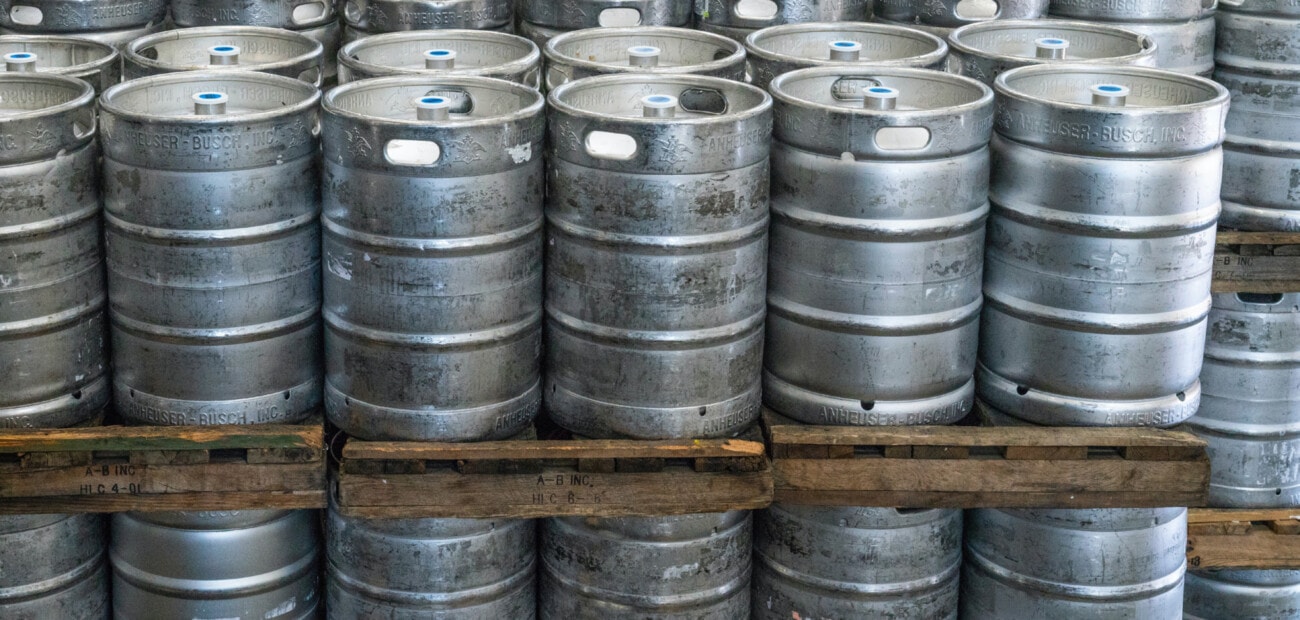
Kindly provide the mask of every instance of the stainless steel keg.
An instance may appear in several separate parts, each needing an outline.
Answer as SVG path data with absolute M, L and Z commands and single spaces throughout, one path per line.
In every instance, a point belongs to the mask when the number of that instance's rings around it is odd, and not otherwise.
M 327 87 L 335 83 L 337 72 L 336 60 L 341 34 L 338 15 L 331 0 L 190 0 L 172 0 L 170 4 L 170 17 L 178 27 L 185 28 L 216 26 L 252 26 L 278 28 L 296 31 L 320 43 L 323 49 L 321 66 L 323 86 Z
M 0 0 L 0 27 L 29 34 L 47 34 L 58 33 L 79 35 L 132 30 L 149 24 L 162 23 L 166 17 L 167 0 Z
M 586 78 L 551 90 L 548 134 L 547 359 L 546 404 L 554 420 L 571 431 L 594 437 L 630 436 L 640 438 L 728 436 L 749 426 L 759 415 L 766 266 L 771 98 L 758 88 L 722 79 L 702 76 L 632 74 Z
M 170 72 L 209 70 L 257 71 L 299 79 L 314 86 L 321 86 L 323 48 L 321 43 L 303 34 L 277 28 L 242 26 L 217 26 L 166 31 L 139 38 L 126 45 L 123 54 L 125 79 L 131 79 Z
M 516 7 L 519 33 L 531 39 L 540 47 L 552 38 L 566 32 L 602 27 L 671 26 L 689 28 L 691 24 L 693 0 L 575 0 L 567 2 L 558 2 L 554 0 L 519 0 Z
M 743 42 L 747 36 L 757 30 L 776 25 L 815 22 L 846 22 L 865 21 L 872 15 L 872 0 L 695 0 L 694 28 L 721 35 Z
M 772 161 L 772 215 L 764 385 L 764 403 L 783 414 L 807 423 L 856 425 L 947 424 L 962 418 L 973 407 L 986 217 L 988 213 L 989 140 L 993 122 L 993 92 L 973 79 L 923 69 L 862 67 L 823 67 L 786 73 L 770 83 L 775 115 Z
M 1233 94 L 1227 124 L 1228 135 L 1224 145 L 1223 225 L 1235 228 L 1260 231 L 1300 231 L 1300 103 L 1294 95 L 1300 88 L 1300 7 L 1274 7 L 1270 13 L 1256 13 L 1272 3 L 1256 0 L 1245 0 L 1238 5 L 1229 6 L 1226 1 L 1218 16 L 1219 30 L 1215 78 Z
M 755 558 L 751 617 L 757 620 L 787 620 L 794 618 L 892 618 L 896 620 L 957 619 L 958 606 L 958 578 L 961 564 L 962 510 L 790 506 L 777 503 L 755 515 Z
M 868 66 L 905 67 L 943 69 L 948 45 L 940 38 L 911 28 L 871 23 L 852 22 L 848 23 L 810 23 L 775 26 L 756 31 L 745 38 L 750 82 L 765 89 L 774 77 L 797 69 L 826 66 L 862 67 Z
M 994 208 L 988 224 L 985 293 L 977 385 L 980 397 L 997 409 L 1024 420 L 1047 425 L 1168 426 L 1194 414 L 1200 399 L 1199 376 L 1204 345 L 1222 161 L 1220 146 L 1228 92 L 1209 80 L 1150 68 L 1055 64 L 1017 68 L 998 76 L 995 86 L 998 94 L 990 198 Z
M 15 71 L 0 73 L 0 427 L 54 427 L 76 425 L 99 417 L 108 403 L 110 394 L 105 326 L 104 255 L 100 237 L 100 197 L 97 169 L 99 156 L 92 86 L 81 80 L 45 73 Z M 27 52 L 9 53 L 9 62 L 31 62 Z
M 344 0 L 341 9 L 345 24 L 344 43 L 378 33 L 419 30 L 454 29 L 512 31 L 514 0 Z
M 539 619 L 545 620 L 664 620 L 687 618 L 706 620 L 738 620 L 749 617 L 752 527 L 749 511 L 660 517 L 584 518 L 556 518 L 543 520 L 540 554 L 542 575 L 539 587 Z
M 330 509 L 326 525 L 326 609 L 330 619 L 452 617 L 470 620 L 502 620 L 535 618 L 536 568 L 535 524 L 532 520 L 424 519 L 361 519 L 345 517 Z
M 1149 36 L 1110 25 L 1058 20 L 1007 20 L 982 22 L 957 29 L 949 35 L 951 50 L 948 68 L 951 72 L 968 76 L 989 84 L 1003 71 L 1022 66 L 1065 62 L 1116 65 L 1156 66 L 1156 44 Z
M 965 549 L 961 588 L 961 618 L 972 620 L 1015 618 L 1108 618 L 1138 620 L 1178 620 L 1182 618 L 1183 580 L 1186 564 L 1186 508 L 1157 508 L 1151 509 L 1043 510 L 968 510 L 965 531 Z
M 1186 578 L 1183 620 L 1236 620 L 1244 618 L 1279 619 L 1300 617 L 1300 570 L 1224 570 L 1220 571 L 1188 571 Z
M 1201 379 L 1203 399 L 1198 413 L 1187 421 L 1188 428 L 1207 441 L 1211 462 L 1210 505 L 1224 507 L 1289 507 L 1300 503 L 1300 306 L 1300 294 L 1239 294 L 1214 294 Z
M 1 35 L 0 40 L 0 59 L 5 59 L 5 72 L 32 70 L 43 73 L 51 73 L 80 79 L 91 84 L 96 94 L 121 81 L 121 59 L 118 50 L 110 45 L 68 36 L 36 35 Z M 9 59 L 8 54 L 30 54 Z
M 875 16 L 886 21 L 944 29 L 952 29 L 992 20 L 1021 20 L 1042 18 L 1047 14 L 1049 0 L 877 0 L 875 6 Z
M 311 85 L 286 77 L 250 72 L 183 72 L 129 81 L 107 90 L 99 102 L 104 139 L 104 183 L 116 406 L 127 420 L 151 424 L 228 424 L 297 421 L 321 404 L 319 185 L 316 136 L 318 91 Z
M 599 75 L 623 73 L 674 74 L 694 74 L 743 81 L 745 74 L 745 49 L 735 41 L 721 36 L 682 28 L 662 27 L 638 27 L 634 28 L 594 28 L 561 34 L 550 40 L 542 50 L 546 60 L 545 87 L 550 90 L 572 80 Z
M 106 620 L 109 616 L 109 584 L 105 550 L 107 539 L 104 517 L 96 514 L 38 515 L 0 516 L 0 617 L 15 620 L 38 620 L 47 618 L 65 620 Z
M 1208 77 L 1214 67 L 1215 29 L 1214 10 L 1217 0 L 1129 0 L 1122 2 L 1111 0 L 1051 0 L 1049 11 L 1050 16 L 1114 26 L 1146 35 L 1156 42 L 1156 66 L 1165 69 Z
M 544 104 L 536 89 L 488 77 L 381 77 L 353 82 L 329 91 L 323 101 L 324 295 L 327 413 L 333 422 L 352 435 L 372 439 L 467 441 L 506 438 L 529 425 L 541 406 Z
M 339 83 L 345 83 L 354 80 L 393 75 L 452 76 L 472 76 L 500 78 L 537 88 L 541 87 L 541 55 L 537 46 L 525 38 L 503 33 L 463 30 L 432 30 L 376 35 L 351 42 L 342 48 L 339 55 Z
M 238 618 L 250 620 L 304 620 L 315 618 L 320 602 L 318 563 L 319 526 L 316 510 L 250 511 L 143 513 L 120 513 L 113 515 L 110 550 L 112 565 L 114 618 L 121 620 L 164 618 Z

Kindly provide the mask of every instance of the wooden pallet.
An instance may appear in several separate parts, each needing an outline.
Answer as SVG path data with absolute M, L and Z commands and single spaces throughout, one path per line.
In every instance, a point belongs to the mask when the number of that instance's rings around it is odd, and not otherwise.
M 1140 428 L 951 427 L 947 426 L 883 427 L 841 427 L 804 425 L 765 410 L 764 421 L 772 451 L 776 502 L 832 506 L 926 507 L 963 508 L 994 507 L 1096 508 L 1204 505 L 1210 470 L 1205 442 L 1188 433 Z
M 1300 569 L 1300 508 L 1294 509 L 1190 509 L 1188 516 L 1187 556 L 1189 568 L 1194 570 L 1217 569 Z
M 325 506 L 326 452 L 321 424 L 300 425 L 169 427 L 119 426 L 54 429 L 7 429 L 0 432 L 0 514 L 295 508 L 319 508 Z
M 1229 293 L 1234 292 L 1274 293 L 1300 292 L 1300 233 L 1274 232 L 1247 232 L 1220 230 L 1217 237 L 1212 288 L 1213 292 Z
M 348 439 L 334 474 L 333 488 L 338 508 L 344 515 L 375 518 L 454 517 L 531 518 L 561 516 L 654 516 L 763 508 L 772 502 L 772 477 L 761 438 L 756 431 L 745 439 L 680 440 L 658 441 L 566 439 L 558 440 L 520 440 L 465 443 L 385 442 Z

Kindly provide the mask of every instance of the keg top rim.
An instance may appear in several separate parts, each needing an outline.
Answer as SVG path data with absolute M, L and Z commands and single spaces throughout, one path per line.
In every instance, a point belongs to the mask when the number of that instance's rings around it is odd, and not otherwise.
M 522 68 L 532 66 L 540 61 L 541 51 L 534 42 L 524 37 L 502 32 L 459 29 L 421 30 L 385 33 L 368 36 L 347 43 L 340 48 L 337 55 L 339 63 L 350 67 L 374 72 L 397 69 L 420 73 L 470 73 L 474 70 L 518 65 Z M 445 47 L 448 43 L 461 42 L 490 42 L 520 49 L 521 54 L 518 58 L 496 65 L 465 66 L 452 69 L 426 69 L 422 67 L 398 67 L 352 57 L 356 53 L 378 47 L 424 42 L 428 45 L 440 45 Z
M 222 71 L 241 70 L 252 70 L 257 71 L 283 67 L 289 67 L 324 57 L 323 43 L 296 31 L 256 26 L 212 26 L 206 27 L 166 30 L 132 39 L 123 50 L 123 59 L 138 66 L 162 69 L 183 69 L 187 68 Z M 307 51 L 298 55 L 277 60 L 235 65 L 186 64 L 175 64 L 145 57 L 142 50 L 166 43 L 193 40 L 208 37 L 224 37 L 259 37 L 291 41 L 304 45 Z
M 0 87 L 6 83 L 35 82 L 66 87 L 78 93 L 67 101 L 57 104 L 35 109 L 30 109 L 0 116 L 0 125 L 17 122 L 22 122 L 68 112 L 93 104 L 95 100 L 95 91 L 91 84 L 83 80 L 55 73 L 54 72 L 34 72 L 12 73 L 0 72 Z
M 749 84 L 728 79 L 687 73 L 667 74 L 643 73 L 618 73 L 589 77 L 567 82 L 551 90 L 546 97 L 548 106 L 557 111 L 570 116 L 604 121 L 616 119 L 620 123 L 638 125 L 657 125 L 664 124 L 687 125 L 706 125 L 720 123 L 730 123 L 770 113 L 773 98 L 767 91 Z M 565 98 L 577 91 L 624 85 L 642 85 L 659 84 L 682 86 L 686 88 L 697 87 L 718 90 L 727 89 L 745 91 L 752 95 L 759 95 L 758 103 L 738 111 L 729 111 L 720 114 L 689 117 L 665 117 L 613 116 L 603 112 L 589 110 L 572 104 Z
M 225 124 L 233 122 L 254 122 L 273 119 L 315 108 L 321 97 L 319 89 L 298 79 L 258 71 L 242 70 L 218 71 L 186 71 L 160 74 L 122 82 L 107 89 L 100 96 L 100 111 L 122 119 L 147 123 L 152 122 L 162 122 L 186 124 Z M 123 94 L 152 87 L 179 84 L 191 84 L 195 92 L 202 90 L 219 90 L 235 82 L 278 86 L 303 95 L 301 99 L 286 103 L 280 107 L 249 112 L 232 112 L 216 115 L 203 115 L 161 113 L 124 107 L 118 100 Z
M 559 46 L 574 42 L 601 39 L 645 37 L 649 36 L 672 37 L 716 44 L 720 49 L 731 51 L 727 56 L 704 62 L 682 65 L 632 68 L 629 72 L 640 74 L 672 74 L 699 72 L 722 69 L 743 61 L 746 54 L 744 46 L 733 39 L 712 33 L 688 28 L 665 26 L 636 26 L 632 27 L 600 27 L 565 32 L 548 40 L 542 51 L 548 62 L 556 62 L 578 68 L 606 70 L 612 67 L 623 67 L 608 62 L 585 59 L 569 55 L 560 50 Z M 637 41 L 628 41 L 628 45 L 635 45 Z
M 1157 43 L 1148 35 L 1116 25 L 1103 23 L 1048 19 L 1029 20 L 998 20 L 979 22 L 958 28 L 949 34 L 948 39 L 951 50 L 971 55 L 999 60 L 1023 61 L 1030 60 L 1042 63 L 1069 63 L 1074 64 L 1113 63 L 1117 61 L 1134 60 L 1155 56 Z M 1034 56 L 997 53 L 976 46 L 969 40 L 968 36 L 994 32 L 1016 31 L 1021 29 L 1044 31 L 1037 36 L 1051 36 L 1070 41 L 1070 36 L 1062 36 L 1059 32 L 1080 32 L 1095 35 L 1109 35 L 1130 40 L 1139 46 L 1138 51 L 1120 56 L 1109 56 L 1093 58 L 1075 58 L 1057 59 L 1039 58 Z M 1077 45 L 1070 48 L 1077 51 Z
M 1231 97 L 1223 86 L 1209 79 L 1158 68 L 1122 65 L 1072 63 L 1054 64 L 1037 64 L 1014 68 L 1002 73 L 995 79 L 994 88 L 1000 100 L 1021 101 L 1047 106 L 1052 108 L 1116 114 L 1146 115 L 1163 114 L 1180 114 L 1195 110 L 1226 105 Z M 1169 82 L 1203 90 L 1208 97 L 1192 102 L 1155 106 L 1141 106 L 1133 105 L 1114 107 L 1068 100 L 1031 93 L 1017 87 L 1017 83 L 1043 77 L 1058 77 L 1089 74 L 1097 76 L 1096 82 L 1121 83 L 1126 76 Z
M 546 99 L 538 90 L 511 81 L 497 78 L 478 76 L 424 76 L 396 75 L 352 81 L 329 90 L 322 98 L 322 109 L 329 114 L 371 124 L 422 126 L 432 126 L 461 129 L 484 125 L 493 126 L 520 120 L 543 113 Z M 491 89 L 534 98 L 531 102 L 507 114 L 483 117 L 455 117 L 445 120 L 420 120 L 414 117 L 408 119 L 381 117 L 345 109 L 339 105 L 338 99 L 357 91 L 414 86 L 441 87 L 457 87 Z
M 26 44 L 63 45 L 72 47 L 103 52 L 103 56 L 84 63 L 41 68 L 37 71 L 61 73 L 104 68 L 118 61 L 120 54 L 116 47 L 98 41 L 71 36 L 53 35 L 40 35 L 6 34 L 0 36 L 0 49 L 10 44 L 15 45 Z M 43 56 L 41 60 L 50 61 L 49 56 Z
M 915 59 L 933 59 L 933 64 L 941 61 L 949 54 L 949 45 L 944 39 L 928 32 L 900 24 L 873 22 L 807 22 L 771 26 L 754 31 L 745 37 L 743 45 L 749 55 L 773 61 L 815 62 L 819 64 L 859 64 L 869 65 L 874 62 L 888 62 L 892 60 Z M 892 37 L 905 38 L 934 44 L 935 48 L 925 54 L 884 59 L 864 59 L 860 61 L 836 61 L 825 58 L 808 58 L 774 51 L 762 46 L 774 37 L 797 35 L 806 33 L 886 35 Z
M 878 66 L 830 66 L 799 69 L 779 75 L 768 86 L 774 100 L 787 104 L 837 114 L 911 118 L 955 115 L 984 108 L 992 109 L 995 97 L 993 89 L 979 80 L 946 72 L 919 68 Z M 896 109 L 880 110 L 867 108 L 846 99 L 846 105 L 831 105 L 796 95 L 788 90 L 787 85 L 798 81 L 837 77 L 856 77 L 871 78 L 884 76 L 892 77 L 936 81 L 970 89 L 980 94 L 969 101 L 952 106 L 915 109 Z

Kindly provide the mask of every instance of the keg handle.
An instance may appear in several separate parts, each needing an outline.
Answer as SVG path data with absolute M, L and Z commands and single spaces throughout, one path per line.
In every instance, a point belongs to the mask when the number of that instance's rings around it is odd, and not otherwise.
M 643 18 L 640 10 L 634 7 L 610 7 L 602 10 L 597 17 L 597 24 L 601 27 L 633 27 L 642 25 Z
M 327 16 L 330 11 L 330 4 L 317 0 L 305 0 L 305 1 L 294 4 L 290 19 L 296 25 L 300 25 Z

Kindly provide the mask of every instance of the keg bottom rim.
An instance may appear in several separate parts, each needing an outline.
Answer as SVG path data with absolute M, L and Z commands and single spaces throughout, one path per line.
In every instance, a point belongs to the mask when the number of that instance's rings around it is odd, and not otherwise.
M 1300 203 L 1293 209 L 1250 205 L 1234 201 L 1222 200 L 1222 210 L 1219 222 L 1222 227 L 1248 231 L 1275 232 L 1300 232 Z
M 633 438 L 638 439 L 718 438 L 734 436 L 752 426 L 760 417 L 762 396 L 761 380 L 756 380 L 744 392 L 721 401 L 688 406 L 660 407 L 629 405 L 604 401 L 578 392 L 560 384 L 553 376 L 547 376 L 544 396 L 546 409 L 555 423 L 568 430 L 595 439 Z
M 507 400 L 476 407 L 446 408 L 394 407 L 367 402 L 343 391 L 327 379 L 325 385 L 325 408 L 328 419 L 351 436 L 372 441 L 484 441 L 506 439 L 513 437 L 532 424 L 541 408 L 542 398 L 540 377 L 526 391 Z
M 857 400 L 821 393 L 798 386 L 779 377 L 766 368 L 763 377 L 763 404 L 781 415 L 803 423 L 843 426 L 943 425 L 955 423 L 965 417 L 974 408 L 975 382 L 973 376 L 964 384 L 955 390 L 929 397 L 912 400 Z
M 981 362 L 977 365 L 976 376 L 978 398 L 997 412 L 1028 423 L 1047 426 L 1090 426 L 1113 427 L 1137 426 L 1166 427 L 1178 424 L 1193 416 L 1199 408 L 1201 389 L 1199 378 L 1179 393 L 1147 399 L 1121 400 L 1101 400 L 1057 394 L 1035 389 L 1024 390 L 1022 386 L 996 374 Z

